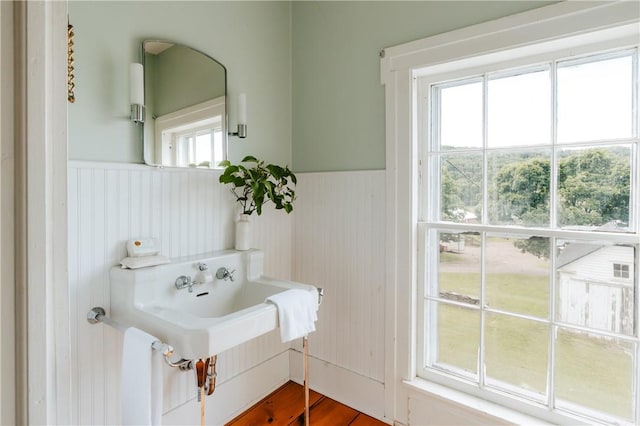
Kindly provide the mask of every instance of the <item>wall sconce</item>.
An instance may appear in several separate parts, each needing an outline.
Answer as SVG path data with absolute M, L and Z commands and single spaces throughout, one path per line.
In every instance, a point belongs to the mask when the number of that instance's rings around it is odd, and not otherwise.
M 238 98 L 237 126 L 237 131 L 227 133 L 231 136 L 237 136 L 240 138 L 246 138 L 247 134 L 247 112 L 246 95 L 245 93 L 241 93 Z
M 145 108 L 144 107 L 144 72 L 143 65 L 139 63 L 131 63 L 129 68 L 130 86 L 130 95 L 131 113 L 130 120 L 137 124 L 144 123 Z

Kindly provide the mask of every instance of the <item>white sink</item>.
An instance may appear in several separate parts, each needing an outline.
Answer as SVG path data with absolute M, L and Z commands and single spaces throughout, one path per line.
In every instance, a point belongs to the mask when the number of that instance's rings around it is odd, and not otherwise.
M 263 275 L 263 252 L 256 250 L 242 252 L 229 250 L 202 255 L 175 259 L 169 264 L 134 270 L 113 267 L 110 272 L 111 290 L 111 316 L 115 321 L 142 329 L 174 347 L 175 355 L 186 359 L 205 358 L 221 352 L 273 330 L 278 327 L 276 306 L 265 302 L 265 297 L 293 288 L 303 289 L 313 293 L 317 298 L 317 289 L 309 285 L 270 278 Z M 193 286 L 190 293 L 187 288 L 177 290 L 175 284 L 176 278 L 184 275 L 195 279 L 198 263 L 206 264 L 213 281 Z M 235 271 L 233 282 L 216 279 L 216 271 L 223 267 Z

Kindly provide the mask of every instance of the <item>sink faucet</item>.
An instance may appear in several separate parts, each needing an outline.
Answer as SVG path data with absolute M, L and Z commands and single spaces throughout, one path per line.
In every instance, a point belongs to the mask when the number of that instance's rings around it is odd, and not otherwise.
M 184 276 L 180 276 L 176 279 L 175 284 L 176 289 L 180 290 L 186 288 L 188 288 L 188 292 L 191 293 L 193 292 L 193 286 L 199 284 L 199 283 L 192 281 L 190 276 L 186 276 L 182 275 Z
M 234 280 L 233 274 L 237 271 L 235 270 L 229 271 L 226 267 L 222 267 L 217 270 L 216 274 L 216 278 L 218 279 L 222 279 L 226 281 L 230 280 L 232 283 Z
M 195 284 L 203 284 L 209 281 L 211 281 L 214 279 L 208 269 L 208 265 L 206 263 L 198 262 L 194 266 L 198 271 L 195 276 L 193 280 Z

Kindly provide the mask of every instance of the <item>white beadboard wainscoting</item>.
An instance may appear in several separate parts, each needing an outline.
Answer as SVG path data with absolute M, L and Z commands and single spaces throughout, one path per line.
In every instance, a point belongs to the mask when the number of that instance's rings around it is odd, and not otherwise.
M 379 419 L 384 418 L 385 323 L 385 171 L 357 171 L 351 172 L 307 173 L 298 175 L 297 198 L 295 210 L 293 276 L 294 280 L 325 288 L 325 296 L 318 314 L 317 331 L 309 336 L 310 357 L 310 386 L 318 391 Z M 292 379 L 300 382 L 302 377 L 302 359 L 298 342 L 291 356 Z
M 219 171 L 159 169 L 141 165 L 70 161 L 69 166 L 69 256 L 71 339 L 72 345 L 71 356 L 73 392 L 72 424 L 120 424 L 120 375 L 122 334 L 106 325 L 90 325 L 86 320 L 87 311 L 95 306 L 103 306 L 109 313 L 109 269 L 126 256 L 125 242 L 129 239 L 150 236 L 158 238 L 162 246 L 161 254 L 170 257 L 186 256 L 232 247 L 236 206 L 228 188 L 218 183 Z M 219 355 L 218 366 L 218 388 L 215 395 L 207 398 L 207 420 L 214 425 L 233 416 L 289 379 L 287 346 L 280 343 L 278 334 L 273 332 Z M 265 274 L 288 279 L 292 274 L 292 216 L 266 209 L 261 217 L 254 216 L 254 246 L 265 250 Z M 189 418 L 199 423 L 199 407 L 191 401 L 195 396 L 195 379 L 192 372 L 184 373 L 165 367 L 164 422 L 179 424 Z M 234 401 L 223 405 L 212 400 L 217 397 L 221 401 Z M 227 392 L 224 398 L 217 395 Z
M 170 257 L 190 255 L 232 247 L 236 207 L 229 189 L 218 183 L 219 171 L 158 169 L 140 165 L 71 161 L 69 169 L 69 265 L 72 330 L 72 356 L 74 392 L 73 424 L 118 424 L 120 420 L 120 375 L 122 335 L 108 326 L 87 324 L 86 313 L 92 306 L 102 306 L 109 312 L 109 269 L 126 256 L 125 241 L 131 238 L 153 236 L 160 240 L 163 254 Z M 265 274 L 315 285 L 326 290 L 315 333 L 310 334 L 310 387 L 377 418 L 384 418 L 384 191 L 385 171 L 356 172 L 299 173 L 294 212 L 290 216 L 266 207 L 261 217 L 254 217 L 254 246 L 265 250 Z M 302 376 L 302 360 L 299 341 L 290 352 L 290 346 L 281 344 L 276 331 L 220 354 L 218 364 L 218 387 L 215 394 L 207 399 L 206 424 L 222 424 L 291 378 L 300 382 Z M 166 367 L 163 424 L 198 424 L 200 407 L 195 400 L 194 375 Z

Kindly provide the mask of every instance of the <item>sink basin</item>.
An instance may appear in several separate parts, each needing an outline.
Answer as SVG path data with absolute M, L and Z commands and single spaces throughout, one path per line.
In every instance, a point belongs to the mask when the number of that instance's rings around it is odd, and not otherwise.
M 110 270 L 111 298 L 111 318 L 123 324 L 133 326 L 145 331 L 174 347 L 176 355 L 186 359 L 205 358 L 224 351 L 275 329 L 278 327 L 277 312 L 275 305 L 265 302 L 265 297 L 294 288 L 306 290 L 317 296 L 317 289 L 309 285 L 267 277 L 262 274 L 264 254 L 260 250 L 240 251 L 230 250 L 195 256 L 173 259 L 170 264 L 132 270 L 115 267 Z M 174 284 L 177 277 L 185 275 L 195 279 L 198 263 L 206 263 L 211 281 L 193 286 L 191 293 L 187 288 L 178 290 Z M 216 271 L 222 267 L 235 271 L 233 282 L 216 279 Z

